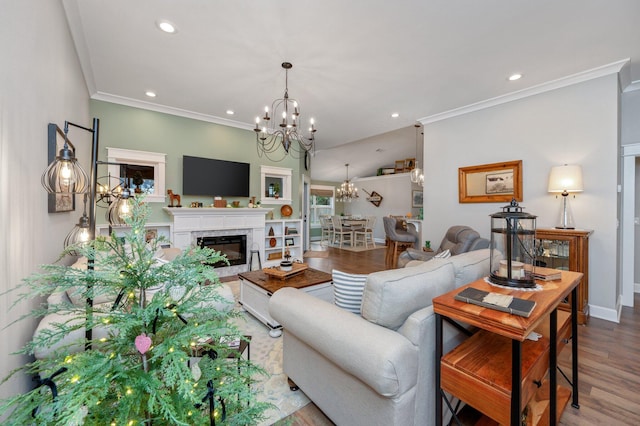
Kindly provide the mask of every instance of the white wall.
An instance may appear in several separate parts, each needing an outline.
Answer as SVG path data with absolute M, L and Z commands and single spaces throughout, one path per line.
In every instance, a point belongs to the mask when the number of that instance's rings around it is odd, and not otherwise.
M 640 143 L 640 81 L 634 83 L 632 89 L 622 94 L 621 99 L 621 144 L 624 145 Z
M 621 145 L 629 145 L 640 144 L 640 82 L 636 82 L 633 86 L 632 90 L 623 93 L 621 99 Z M 634 224 L 633 229 L 635 244 L 633 267 L 634 271 L 631 275 L 633 278 L 636 288 L 640 287 L 640 226 Z M 634 217 L 640 217 L 640 197 L 638 194 L 640 191 L 640 157 L 636 157 L 635 166 L 635 190 L 630 193 L 635 193 L 634 208 Z M 624 174 L 633 172 L 625 170 Z M 630 231 L 625 229 L 626 233 Z M 625 247 L 630 247 L 626 244 Z
M 374 239 L 378 242 L 385 242 L 385 232 L 382 217 L 390 215 L 404 216 L 410 213 L 416 217 L 418 209 L 412 209 L 412 188 L 422 189 L 411 184 L 409 173 L 397 174 L 354 179 L 354 183 L 358 189 L 359 198 L 355 201 L 344 204 L 345 214 L 352 214 L 366 216 L 377 216 L 374 232 Z M 369 193 L 376 192 L 383 197 L 379 207 L 366 200 L 368 196 L 364 191 L 365 190 Z
M 634 207 L 635 213 L 635 217 L 640 217 L 640 196 L 637 195 L 640 188 L 640 157 L 636 157 L 635 162 L 635 183 L 636 193 Z M 640 283 L 640 250 L 635 250 L 634 261 L 634 283 Z M 640 248 L 640 224 L 636 224 L 634 228 L 634 235 L 635 247 Z
M 40 177 L 47 165 L 47 124 L 52 121 L 62 127 L 65 120 L 91 126 L 88 114 L 88 95 L 60 1 L 15 0 L 2 2 L 0 17 L 0 53 L 3 59 L 0 73 L 0 242 L 0 342 L 2 342 L 0 375 L 3 379 L 11 370 L 24 364 L 28 359 L 9 354 L 16 351 L 30 339 L 35 328 L 35 321 L 24 320 L 5 328 L 19 317 L 32 309 L 36 302 L 21 303 L 10 309 L 16 298 L 16 292 L 4 293 L 19 284 L 22 279 L 36 271 L 38 265 L 54 262 L 61 251 L 64 238 L 82 213 L 78 209 L 73 213 L 47 214 L 47 196 L 40 183 Z M 31 378 L 20 375 L 0 387 L 0 398 L 5 398 L 25 390 L 32 385 Z M 83 164 L 88 164 L 91 138 L 89 133 L 81 131 L 73 135 L 75 146 L 84 151 Z
M 592 315 L 616 321 L 620 292 L 617 287 L 616 252 L 617 189 L 619 100 L 617 75 L 613 74 L 425 125 L 425 181 L 424 196 L 425 202 L 423 239 L 439 241 L 450 225 L 465 224 L 474 228 L 485 237 L 489 237 L 489 215 L 500 210 L 505 203 L 458 204 L 458 167 L 522 159 L 524 200 L 521 204 L 527 212 L 538 215 L 537 227 L 551 227 L 555 225 L 561 201 L 547 192 L 547 180 L 550 167 L 565 163 L 582 165 L 585 191 L 571 200 L 576 227 L 594 230 L 590 243 L 590 269 L 589 300 Z

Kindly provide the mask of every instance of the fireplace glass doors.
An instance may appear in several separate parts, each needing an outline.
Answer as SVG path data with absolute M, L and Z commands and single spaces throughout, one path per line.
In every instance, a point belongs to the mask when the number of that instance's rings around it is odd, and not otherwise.
M 243 265 L 247 263 L 246 248 L 246 235 L 231 235 L 227 236 L 215 236 L 199 237 L 196 244 L 200 247 L 206 247 L 219 252 L 227 257 L 229 262 L 228 266 L 225 262 L 220 261 L 212 265 L 214 267 L 221 267 L 237 265 Z

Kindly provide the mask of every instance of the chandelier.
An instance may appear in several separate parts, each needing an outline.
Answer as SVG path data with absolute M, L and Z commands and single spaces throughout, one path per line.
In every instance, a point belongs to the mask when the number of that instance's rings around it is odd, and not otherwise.
M 424 183 L 424 174 L 422 170 L 418 166 L 418 148 L 419 130 L 421 125 L 416 123 L 414 126 L 416 129 L 416 154 L 415 167 L 411 170 L 410 175 L 411 182 L 416 183 L 423 187 Z
M 348 174 L 348 169 L 349 163 L 345 164 L 347 170 L 346 179 L 337 190 L 337 200 L 341 202 L 350 202 L 354 199 L 358 198 L 357 189 L 354 184 L 350 182 Z
M 285 88 L 284 97 L 274 101 L 271 108 L 272 117 L 269 113 L 269 106 L 265 107 L 264 117 L 256 117 L 255 129 L 258 154 L 261 158 L 263 154 L 272 161 L 281 161 L 288 153 L 294 158 L 302 158 L 305 153 L 314 151 L 315 132 L 314 119 L 310 118 L 309 136 L 305 137 L 301 134 L 300 123 L 300 110 L 297 100 L 288 97 L 288 70 L 292 68 L 292 64 L 284 61 L 281 65 L 285 70 Z M 281 145 L 285 152 L 278 160 L 271 157 L 278 150 Z M 282 117 L 281 121 L 276 117 Z

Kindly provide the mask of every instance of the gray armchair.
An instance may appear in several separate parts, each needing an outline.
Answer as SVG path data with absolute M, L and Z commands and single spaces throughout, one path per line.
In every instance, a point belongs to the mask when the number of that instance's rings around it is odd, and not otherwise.
M 489 240 L 481 237 L 478 232 L 467 226 L 458 225 L 450 227 L 437 250 L 432 252 L 425 252 L 418 248 L 409 248 L 405 251 L 401 253 L 398 259 L 398 267 L 403 267 L 412 260 L 426 261 L 432 259 L 435 255 L 449 249 L 451 256 L 471 251 L 487 248 L 489 247 Z

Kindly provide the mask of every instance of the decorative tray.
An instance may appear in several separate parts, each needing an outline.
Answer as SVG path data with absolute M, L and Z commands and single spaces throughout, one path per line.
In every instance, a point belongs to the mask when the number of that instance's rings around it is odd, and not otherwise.
M 263 268 L 263 272 L 272 277 L 280 279 L 286 279 L 291 277 L 297 274 L 305 271 L 308 267 L 308 265 L 303 263 L 293 263 L 291 271 L 282 271 L 280 267 Z

